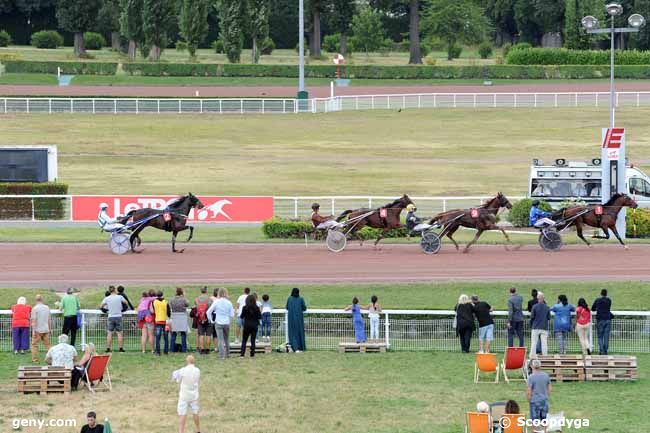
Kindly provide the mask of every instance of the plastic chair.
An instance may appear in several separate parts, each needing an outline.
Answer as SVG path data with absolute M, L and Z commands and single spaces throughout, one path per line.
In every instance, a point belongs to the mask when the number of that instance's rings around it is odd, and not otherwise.
M 505 352 L 501 367 L 505 381 L 508 383 L 512 380 L 515 381 L 523 381 L 527 380 L 526 357 L 526 347 L 508 347 Z M 510 379 L 507 375 L 507 370 L 519 370 L 522 375 L 522 379 Z
M 486 353 L 477 353 L 476 356 L 475 364 L 474 383 L 499 383 L 499 366 L 497 360 L 496 354 Z M 495 373 L 495 380 L 491 382 L 489 381 L 480 381 L 480 373 Z
M 492 433 L 492 427 L 489 413 L 473 412 L 468 412 L 466 415 L 466 422 L 465 433 Z
M 522 418 L 526 419 L 524 414 L 504 414 L 498 419 L 500 419 L 499 423 L 502 428 L 502 433 L 524 433 L 528 430 L 525 425 L 519 425 L 518 421 Z
M 85 381 L 88 388 L 93 393 L 97 390 L 112 390 L 110 374 L 108 367 L 111 358 L 111 354 L 103 354 L 101 355 L 94 355 L 90 360 L 85 371 Z M 104 385 L 101 389 L 100 385 Z

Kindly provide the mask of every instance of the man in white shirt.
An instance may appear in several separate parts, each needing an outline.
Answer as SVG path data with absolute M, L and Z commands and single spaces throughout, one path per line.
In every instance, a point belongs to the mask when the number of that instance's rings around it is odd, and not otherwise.
M 235 334 L 236 332 L 236 337 L 235 344 L 239 343 L 241 335 L 241 330 L 243 323 L 241 317 L 241 313 L 244 306 L 246 302 L 246 299 L 250 293 L 250 288 L 246 287 L 243 294 L 238 297 L 237 302 L 237 312 L 236 329 Z
M 58 338 L 59 344 L 52 346 L 48 351 L 45 358 L 46 363 L 54 367 L 63 367 L 71 371 L 74 367 L 74 362 L 77 356 L 77 352 L 75 348 L 68 343 L 68 336 L 65 334 L 61 334 Z
M 111 352 L 112 346 L 113 332 L 117 333 L 118 340 L 119 352 L 124 352 L 123 345 L 123 325 L 122 320 L 123 306 L 128 306 L 127 301 L 122 296 L 117 294 L 116 288 L 114 286 L 110 286 L 110 295 L 104 298 L 99 308 L 106 308 L 108 316 L 107 321 L 107 346 L 106 353 Z
M 172 373 L 172 379 L 180 384 L 177 412 L 179 416 L 179 433 L 184 433 L 188 408 L 191 410 L 196 428 L 197 432 L 200 432 L 199 407 L 199 393 L 200 371 L 195 365 L 195 358 L 190 354 L 186 359 L 186 366 Z
M 218 349 L 221 360 L 229 356 L 230 349 L 229 336 L 229 331 L 231 318 L 236 314 L 232 304 L 228 298 L 228 291 L 224 288 L 220 288 L 218 291 L 218 296 L 217 300 L 213 302 L 206 313 L 208 318 L 209 322 L 214 324 L 218 339 Z M 213 317 L 213 312 L 215 313 L 214 318 Z
M 100 207 L 100 212 L 98 216 L 98 224 L 100 225 L 101 229 L 105 231 L 110 232 L 116 229 L 124 227 L 124 225 L 117 222 L 117 219 L 109 217 L 107 210 L 109 205 L 103 204 Z

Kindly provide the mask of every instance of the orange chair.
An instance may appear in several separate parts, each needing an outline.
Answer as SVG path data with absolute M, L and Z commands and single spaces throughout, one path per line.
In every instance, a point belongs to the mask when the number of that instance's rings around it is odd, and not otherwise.
M 499 425 L 500 425 L 502 429 L 502 433 L 525 433 L 527 430 L 525 424 L 520 426 L 519 419 L 524 418 L 525 420 L 525 415 L 521 414 L 505 414 L 500 417 Z
M 486 353 L 477 353 L 476 356 L 475 364 L 474 383 L 499 383 L 499 366 L 497 360 L 496 354 Z M 480 374 L 483 373 L 495 373 L 495 380 L 491 382 L 487 381 L 480 381 Z
M 492 428 L 491 421 L 489 413 L 473 412 L 468 412 L 466 415 L 466 424 L 465 433 L 492 433 Z
M 524 381 L 527 379 L 526 358 L 526 347 L 508 347 L 505 352 L 503 361 L 500 366 L 503 372 L 503 377 L 508 384 L 510 380 L 517 381 Z M 507 375 L 507 370 L 518 370 L 522 375 L 522 379 L 510 379 Z
M 112 354 L 104 354 L 102 355 L 94 355 L 90 360 L 85 371 L 85 381 L 89 390 L 94 393 L 96 390 L 112 390 L 110 374 L 108 367 L 108 365 Z M 103 384 L 104 386 L 100 389 L 99 386 Z

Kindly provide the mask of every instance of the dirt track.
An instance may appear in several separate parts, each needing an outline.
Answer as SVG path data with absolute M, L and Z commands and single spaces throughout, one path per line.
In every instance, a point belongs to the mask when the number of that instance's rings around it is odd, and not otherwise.
M 184 254 L 171 254 L 168 245 L 150 244 L 142 254 L 113 255 L 105 244 L 0 244 L 1 268 L 0 287 L 43 287 L 62 288 L 67 286 L 90 287 L 117 282 L 128 284 L 170 284 L 246 282 L 294 283 L 319 282 L 323 283 L 458 280 L 561 280 L 565 281 L 604 280 L 650 280 L 648 261 L 650 246 L 633 245 L 628 252 L 617 246 L 596 246 L 591 249 L 581 246 L 567 246 L 557 253 L 545 253 L 536 246 L 524 246 L 521 250 L 509 252 L 498 246 L 479 246 L 467 254 L 458 254 L 447 244 L 437 256 L 427 256 L 421 252 L 418 245 L 387 245 L 376 251 L 370 246 L 349 245 L 343 253 L 329 253 L 322 244 L 300 245 L 231 245 L 201 244 L 189 245 Z

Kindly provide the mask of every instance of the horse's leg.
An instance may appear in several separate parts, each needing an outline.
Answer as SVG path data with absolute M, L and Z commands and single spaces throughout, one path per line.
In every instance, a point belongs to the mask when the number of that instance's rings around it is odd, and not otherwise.
M 583 224 L 580 218 L 579 218 L 575 220 L 575 225 L 578 237 L 584 242 L 588 245 L 587 246 L 591 248 L 592 245 L 587 241 L 583 235 Z
M 147 226 L 141 226 L 137 228 L 131 233 L 131 234 L 129 238 L 132 253 L 139 253 L 142 251 L 137 251 L 136 248 L 137 246 L 141 245 L 141 240 L 139 236 L 139 233 Z
M 379 234 L 379 235 L 374 243 L 374 247 L 377 248 L 378 243 L 383 239 L 388 231 L 388 229 L 384 228 Z
M 193 236 L 194 227 L 192 226 L 186 226 L 187 229 L 189 229 L 190 233 L 188 238 L 186 242 L 190 242 L 192 240 Z
M 615 225 L 612 225 L 610 228 L 618 240 L 620 244 L 624 247 L 624 249 L 628 250 L 629 248 L 624 242 L 621 238 L 619 234 Z
M 174 230 L 172 233 L 173 233 L 172 238 L 172 252 L 177 253 L 183 253 L 184 251 L 184 249 L 178 250 L 177 251 L 175 247 L 176 239 L 178 233 L 179 232 Z
M 477 232 L 475 236 L 466 246 L 463 250 L 463 253 L 468 253 L 470 246 L 477 242 L 483 232 L 483 229 L 477 229 Z
M 459 227 L 458 225 L 454 225 L 453 227 L 448 230 L 447 230 L 445 235 L 451 240 L 455 247 L 457 251 L 459 250 L 459 246 L 458 244 L 452 236 L 457 230 Z

